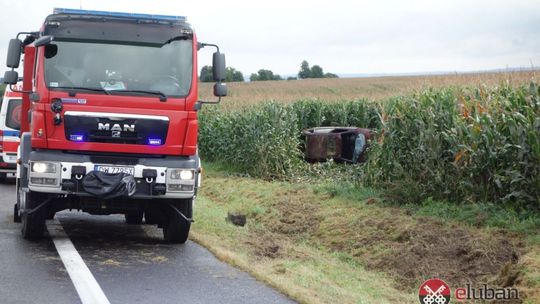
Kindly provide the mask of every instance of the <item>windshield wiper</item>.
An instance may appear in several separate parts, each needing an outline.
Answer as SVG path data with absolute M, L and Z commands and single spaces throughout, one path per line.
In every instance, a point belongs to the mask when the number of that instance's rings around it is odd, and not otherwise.
M 136 90 L 118 89 L 108 90 L 109 93 L 117 92 L 126 93 L 139 93 L 144 94 L 155 95 L 159 96 L 159 100 L 163 102 L 167 101 L 167 97 L 163 92 L 154 90 Z
M 96 92 L 101 92 L 107 94 L 105 95 L 110 95 L 110 93 L 106 90 L 98 88 L 81 87 L 69 86 L 61 86 L 57 87 L 53 87 L 51 88 L 60 89 L 78 90 L 82 90 Z M 70 95 L 71 97 L 71 92 Z

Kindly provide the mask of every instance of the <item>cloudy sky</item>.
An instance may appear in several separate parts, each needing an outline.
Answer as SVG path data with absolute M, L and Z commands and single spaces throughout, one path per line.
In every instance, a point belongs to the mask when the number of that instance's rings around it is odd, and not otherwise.
M 400 73 L 442 71 L 468 71 L 515 67 L 540 66 L 540 0 L 357 0 L 311 1 L 277 0 L 266 1 L 140 0 L 1 0 L 0 23 L 0 62 L 4 63 L 8 40 L 19 31 L 38 30 L 45 17 L 52 12 L 52 7 L 60 7 L 88 9 L 178 15 L 185 15 L 195 28 L 200 41 L 219 44 L 227 56 L 227 63 L 248 75 L 263 67 L 283 75 L 296 74 L 302 60 L 321 65 L 325 71 L 341 74 L 366 73 Z M 200 54 L 202 66 L 210 61 L 212 50 Z

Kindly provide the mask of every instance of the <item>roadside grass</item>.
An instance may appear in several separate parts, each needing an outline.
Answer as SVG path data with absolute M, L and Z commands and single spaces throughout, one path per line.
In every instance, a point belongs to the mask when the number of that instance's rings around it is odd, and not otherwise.
M 524 291 L 527 297 L 524 303 L 529 304 L 540 303 L 540 246 L 537 245 L 538 241 L 534 245 L 530 245 L 529 252 L 522 257 L 523 275 L 522 284 L 520 284 L 520 289 Z
M 474 227 L 499 228 L 512 232 L 520 233 L 527 237 L 529 242 L 540 245 L 540 215 L 540 210 L 530 209 L 517 209 L 512 205 L 505 206 L 486 202 L 457 204 L 454 202 L 448 202 L 440 201 L 429 198 L 420 203 L 411 203 L 399 205 L 386 196 L 384 191 L 366 187 L 359 187 L 352 183 L 337 184 L 333 183 L 323 183 L 313 188 L 316 193 L 326 193 L 332 196 L 339 196 L 351 200 L 361 201 L 368 199 L 375 199 L 380 206 L 397 207 L 404 209 L 407 214 L 422 217 L 428 217 L 435 218 L 441 221 L 466 225 Z M 402 192 L 406 192 L 405 188 Z
M 316 243 L 310 242 L 297 227 L 293 227 L 288 236 L 277 232 L 266 223 L 255 220 L 258 216 L 267 215 L 274 219 L 278 212 L 271 207 L 279 197 L 283 198 L 284 193 L 304 193 L 304 186 L 281 182 L 270 182 L 241 177 L 231 178 L 206 166 L 205 179 L 201 193 L 197 199 L 195 210 L 196 221 L 191 238 L 209 249 L 220 259 L 248 271 L 258 279 L 267 283 L 302 303 L 412 303 L 415 299 L 414 293 L 404 293 L 394 287 L 392 278 L 379 272 L 368 271 L 352 257 L 345 253 L 331 251 Z M 230 211 L 248 214 L 248 224 L 244 227 L 238 227 L 226 222 L 225 218 Z M 279 219 L 275 224 L 279 226 Z
M 522 290 L 531 304 L 540 298 L 540 263 L 539 220 L 533 216 L 509 213 L 503 208 L 493 208 L 488 204 L 456 206 L 428 199 L 422 204 L 397 207 L 390 202 L 385 201 L 384 192 L 368 188 L 357 188 L 354 184 L 328 183 L 264 181 L 221 171 L 225 166 L 205 162 L 204 182 L 195 207 L 196 223 L 193 227 L 192 239 L 208 248 L 221 259 L 253 274 L 256 278 L 269 284 L 302 303 L 415 303 L 417 288 L 422 281 L 432 276 L 445 277 L 451 286 L 461 286 L 468 282 L 475 284 L 485 283 L 500 286 L 508 283 Z M 243 227 L 234 226 L 225 220 L 229 211 L 247 215 L 247 225 Z
M 511 206 L 503 206 L 490 203 L 468 203 L 458 204 L 439 201 L 429 198 L 419 204 L 408 204 L 399 206 L 405 213 L 414 217 L 421 217 L 434 218 L 440 221 L 451 224 L 479 228 L 488 233 L 492 231 L 503 231 L 503 233 L 515 233 L 524 239 L 526 243 L 525 253 L 520 257 L 520 261 L 516 268 L 520 269 L 520 274 L 516 281 L 517 287 L 526 297 L 525 303 L 540 303 L 540 216 L 538 210 L 533 209 L 525 210 L 518 210 Z M 358 188 L 353 184 L 323 184 L 315 187 L 316 191 L 342 197 L 353 200 L 364 200 L 372 195 L 371 199 L 380 206 L 397 207 L 395 203 L 386 199 L 383 191 L 366 188 Z
M 404 207 L 413 211 L 415 215 L 434 217 L 446 221 L 453 221 L 466 224 L 477 227 L 486 227 L 501 228 L 509 231 L 521 233 L 527 236 L 530 241 L 540 245 L 540 239 L 537 238 L 537 234 L 540 230 L 540 217 L 533 211 L 517 211 L 513 208 L 509 207 L 504 207 L 490 203 L 469 203 L 460 205 L 437 201 L 435 201 L 430 198 L 419 205 L 408 205 Z

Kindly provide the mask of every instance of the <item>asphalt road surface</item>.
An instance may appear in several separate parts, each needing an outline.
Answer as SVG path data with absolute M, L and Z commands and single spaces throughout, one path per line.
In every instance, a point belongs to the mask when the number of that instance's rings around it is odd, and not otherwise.
M 38 241 L 27 241 L 21 238 L 20 224 L 13 223 L 12 216 L 15 193 L 14 181 L 0 185 L 0 303 L 87 303 L 81 290 L 91 293 L 101 293 L 106 303 L 293 303 L 290 299 L 251 277 L 247 274 L 219 261 L 206 249 L 192 242 L 181 245 L 163 244 L 161 230 L 152 225 L 134 226 L 125 224 L 123 216 L 93 216 L 80 212 L 61 212 L 56 215 L 56 220 L 47 222 L 50 235 Z M 95 284 L 86 284 L 84 278 L 92 280 Z M 60 242 L 70 245 L 64 249 Z M 75 256 L 80 258 L 79 265 Z M 82 284 L 77 278 L 83 278 Z

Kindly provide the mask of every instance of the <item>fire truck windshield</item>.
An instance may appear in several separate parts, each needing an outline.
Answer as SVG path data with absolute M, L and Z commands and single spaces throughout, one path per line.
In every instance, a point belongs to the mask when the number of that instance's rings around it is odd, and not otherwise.
M 117 90 L 123 94 L 139 95 L 135 91 L 150 91 L 161 92 L 167 96 L 176 97 L 186 96 L 190 91 L 193 65 L 192 64 L 192 40 L 175 40 L 160 47 L 140 45 L 134 45 L 64 41 L 57 41 L 45 47 L 45 81 L 48 88 L 62 90 L 71 87 L 98 89 L 94 91 L 108 91 Z

